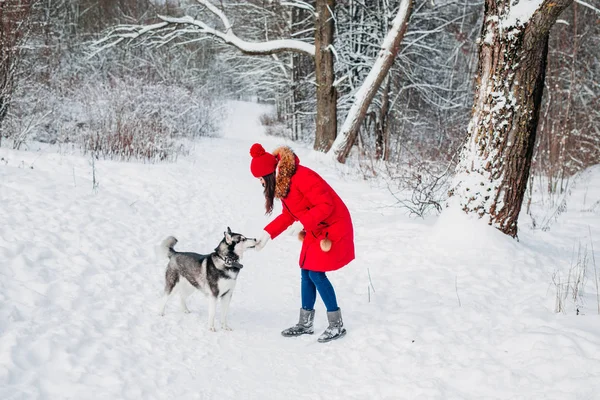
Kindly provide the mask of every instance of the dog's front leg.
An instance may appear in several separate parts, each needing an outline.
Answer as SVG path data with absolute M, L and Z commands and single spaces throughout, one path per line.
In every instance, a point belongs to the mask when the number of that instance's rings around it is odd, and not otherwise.
M 209 295 L 208 298 L 209 303 L 208 322 L 208 329 L 211 331 L 215 332 L 216 330 L 214 324 L 215 317 L 216 311 L 217 298 L 212 295 Z
M 228 326 L 227 322 L 227 319 L 228 311 L 232 295 L 232 290 L 231 290 L 221 297 L 221 325 L 222 329 L 229 331 L 233 330 Z

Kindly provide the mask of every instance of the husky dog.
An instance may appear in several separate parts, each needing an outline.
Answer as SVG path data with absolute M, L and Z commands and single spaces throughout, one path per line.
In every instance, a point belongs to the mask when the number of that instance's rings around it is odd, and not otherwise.
M 166 238 L 161 245 L 163 251 L 168 255 L 169 261 L 166 272 L 165 281 L 165 295 L 161 309 L 160 314 L 164 315 L 166 304 L 173 295 L 180 294 L 182 311 L 189 313 L 185 300 L 196 290 L 203 292 L 209 299 L 208 322 L 208 330 L 215 331 L 214 323 L 217 299 L 221 298 L 221 328 L 227 330 L 231 330 L 227 324 L 227 314 L 233 291 L 236 284 L 236 279 L 243 265 L 239 263 L 245 250 L 256 246 L 257 240 L 235 233 L 228 227 L 222 240 L 212 253 L 205 255 L 189 252 L 177 252 L 172 247 L 177 243 L 177 239 L 171 236 Z

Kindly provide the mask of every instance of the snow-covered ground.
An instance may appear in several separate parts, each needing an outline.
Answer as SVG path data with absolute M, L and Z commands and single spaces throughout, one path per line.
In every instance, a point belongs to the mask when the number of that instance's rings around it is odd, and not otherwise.
M 177 300 L 169 304 L 165 317 L 157 316 L 166 262 L 155 254 L 155 246 L 170 234 L 179 238 L 178 250 L 212 252 L 227 226 L 248 236 L 258 236 L 269 218 L 263 215 L 262 186 L 249 174 L 249 146 L 258 140 L 269 150 L 284 142 L 264 135 L 257 119 L 263 108 L 249 103 L 233 103 L 221 138 L 201 139 L 188 156 L 173 164 L 96 162 L 97 189 L 92 191 L 92 168 L 87 158 L 48 151 L 16 151 L 0 148 L 0 399 L 390 399 L 600 399 L 600 329 L 595 272 L 600 273 L 600 168 L 592 169 L 579 181 L 549 231 L 531 230 L 529 216 L 522 217 L 519 243 L 460 215 L 444 214 L 439 218 L 409 219 L 403 210 L 389 206 L 395 202 L 388 191 L 363 180 L 301 145 L 292 145 L 304 164 L 323 174 L 346 201 L 355 221 L 357 260 L 329 277 L 335 285 L 348 333 L 344 339 L 326 344 L 316 343 L 316 335 L 291 339 L 280 336 L 280 331 L 296 321 L 299 307 L 298 240 L 285 234 L 260 251 L 247 253 L 232 301 L 229 320 L 233 332 L 206 330 L 206 300 L 198 293 L 189 301 L 192 314 L 181 314 Z M 567 296 L 564 313 L 555 313 L 558 282 L 563 290 L 583 275 L 583 290 L 575 302 Z M 326 328 L 325 309 L 317 302 L 316 331 Z M 587 255 L 587 269 L 582 275 L 576 265 L 578 248 Z

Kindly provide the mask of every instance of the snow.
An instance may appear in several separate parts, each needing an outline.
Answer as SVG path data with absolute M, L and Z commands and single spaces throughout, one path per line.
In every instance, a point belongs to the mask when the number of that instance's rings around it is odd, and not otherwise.
M 225 32 L 213 28 L 207 24 L 190 16 L 186 16 L 178 18 L 164 16 L 159 17 L 166 23 L 173 24 L 193 25 L 199 28 L 199 32 L 213 35 L 221 39 L 226 43 L 230 44 L 247 53 L 258 54 L 269 54 L 288 50 L 308 54 L 306 55 L 315 56 L 315 45 L 298 40 L 288 39 L 271 40 L 263 42 L 251 42 L 245 41 L 236 36 L 231 29 L 229 22 L 225 22 Z M 223 14 L 219 10 L 219 16 Z M 218 10 L 214 5 L 214 9 Z
M 218 29 L 206 23 L 191 16 L 174 17 L 163 15 L 157 16 L 164 22 L 146 25 L 120 25 L 109 35 L 94 43 L 96 49 L 90 54 L 90 58 L 107 49 L 117 45 L 126 39 L 134 40 L 150 32 L 159 32 L 169 25 L 175 25 L 192 26 L 197 28 L 196 33 L 202 33 L 214 36 L 248 54 L 261 55 L 271 55 L 279 52 L 288 51 L 303 53 L 315 57 L 315 45 L 298 40 L 288 39 L 271 40 L 262 42 L 250 42 L 243 40 L 234 34 L 232 24 L 223 11 L 209 0 L 195 0 L 221 20 L 223 30 Z M 172 40 L 176 37 L 192 33 L 192 30 L 184 29 L 176 29 L 162 37 L 163 44 Z
M 248 103 L 232 103 L 231 117 L 224 121 L 223 137 L 198 140 L 188 156 L 171 165 L 96 161 L 97 190 L 93 192 L 89 159 L 45 148 L 26 151 L 0 150 L 0 399 L 284 399 L 596 399 L 600 388 L 600 320 L 597 309 L 591 246 L 579 316 L 568 298 L 564 313 L 554 313 L 556 294 L 552 278 L 557 272 L 566 278 L 572 263 L 574 246 L 593 243 L 596 268 L 600 266 L 600 167 L 585 172 L 566 200 L 566 209 L 555 217 L 548 231 L 531 230 L 527 214 L 521 218 L 520 241 L 512 240 L 481 221 L 450 210 L 424 220 L 407 218 L 403 210 L 389 206 L 395 202 L 387 189 L 365 181 L 308 148 L 291 142 L 303 163 L 321 173 L 344 198 L 355 221 L 357 260 L 329 276 L 337 291 L 348 333 L 344 339 L 326 344 L 316 343 L 317 335 L 288 339 L 279 334 L 297 319 L 299 304 L 298 240 L 287 234 L 268 243 L 261 252 L 247 252 L 230 308 L 229 323 L 233 332 L 206 330 L 207 300 L 199 293 L 189 300 L 190 315 L 180 312 L 177 300 L 170 303 L 164 317 L 157 316 L 166 262 L 154 252 L 157 244 L 169 234 L 179 238 L 178 249 L 209 253 L 228 226 L 249 236 L 259 236 L 269 218 L 263 215 L 262 187 L 249 173 L 249 145 L 259 140 L 268 150 L 286 142 L 263 134 L 257 118 L 266 108 Z M 315 321 L 317 334 L 326 328 L 325 308 L 319 299 Z M 537 212 L 545 210 L 534 201 Z
M 508 12 L 501 20 L 500 24 L 502 29 L 507 30 L 512 27 L 521 26 L 525 25 L 531 18 L 535 12 L 545 0 L 519 0 L 516 4 L 512 4 Z

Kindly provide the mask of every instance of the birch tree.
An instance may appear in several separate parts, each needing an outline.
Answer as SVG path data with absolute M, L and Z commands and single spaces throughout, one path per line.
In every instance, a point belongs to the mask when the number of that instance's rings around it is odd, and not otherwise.
M 514 2 L 507 0 L 486 0 L 483 25 L 481 31 L 476 86 L 472 117 L 467 130 L 467 139 L 462 149 L 450 198 L 450 207 L 459 207 L 468 214 L 475 214 L 506 234 L 517 237 L 517 222 L 529 175 L 544 84 L 549 33 L 551 28 L 562 11 L 571 4 L 573 0 L 521 0 Z

